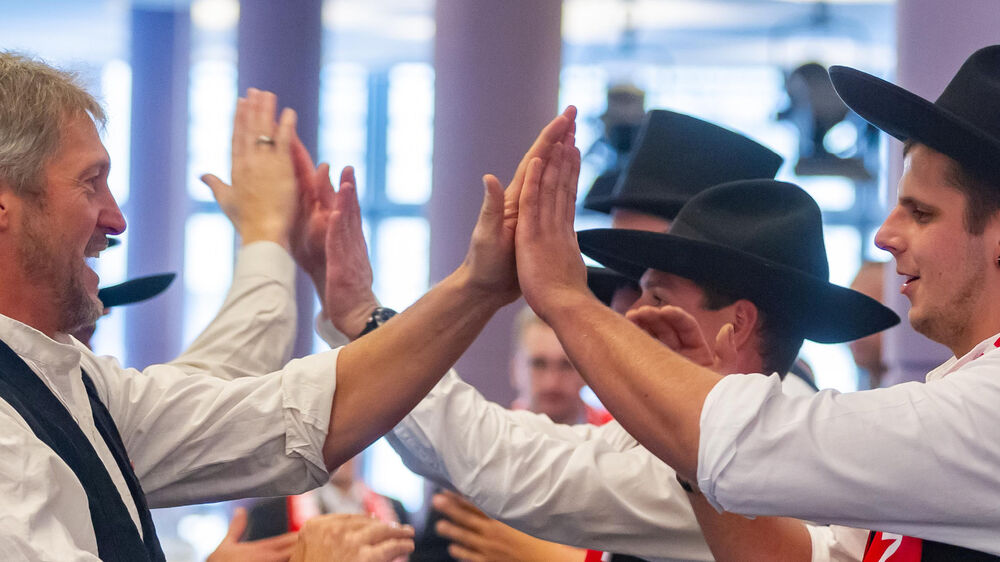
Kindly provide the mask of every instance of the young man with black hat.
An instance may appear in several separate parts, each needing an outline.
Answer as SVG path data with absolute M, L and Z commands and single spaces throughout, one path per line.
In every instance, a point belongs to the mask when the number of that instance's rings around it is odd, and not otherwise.
M 582 203 L 585 208 L 611 215 L 612 227 L 659 232 L 665 232 L 683 204 L 696 194 L 709 187 L 730 181 L 774 178 L 784 160 L 780 155 L 744 135 L 693 116 L 663 109 L 652 109 L 643 116 L 632 154 L 625 169 L 617 175 L 615 183 L 606 186 L 594 184 Z M 623 313 L 640 294 L 635 282 L 605 268 L 589 267 L 588 284 L 602 302 Z
M 934 104 L 875 77 L 842 66 L 831 69 L 833 84 L 849 106 L 880 129 L 909 142 L 897 203 L 877 234 L 875 243 L 893 254 L 898 272 L 906 278 L 900 289 L 910 300 L 909 320 L 919 332 L 950 347 L 955 357 L 928 374 L 928 382 L 847 394 L 826 391 L 811 399 L 783 396 L 772 376 L 722 377 L 681 357 L 607 311 L 587 291 L 566 195 L 557 181 L 527 182 L 521 194 L 517 235 L 518 279 L 527 301 L 554 327 L 575 364 L 612 413 L 635 437 L 703 493 L 712 506 L 741 514 L 780 515 L 880 530 L 871 536 L 867 556 L 874 560 L 966 559 L 1000 556 L 998 493 L 1000 402 L 998 335 L 1000 331 L 1000 126 L 1000 46 L 990 46 L 973 53 Z M 807 299 L 800 304 L 809 315 L 829 314 L 834 318 L 852 315 Z M 602 251 L 625 261 L 637 261 L 628 248 L 606 248 Z M 761 283 L 778 297 L 801 288 Z M 747 271 L 727 265 L 720 273 L 743 276 Z
M 561 542 L 627 553 L 655 560 L 712 559 L 675 472 L 657 460 L 614 422 L 604 426 L 556 426 L 547 420 L 521 412 L 509 412 L 487 400 L 450 374 L 387 437 L 411 468 L 426 476 L 448 482 L 489 514 L 537 536 Z M 639 266 L 606 258 L 598 243 L 588 255 L 643 281 L 643 296 L 628 317 L 655 334 L 658 320 L 646 309 L 670 304 L 691 315 L 702 328 L 714 334 L 722 325 L 731 325 L 736 358 L 728 372 L 788 372 L 804 336 L 823 342 L 845 341 L 887 328 L 899 321 L 893 313 L 865 295 L 828 283 L 820 212 L 814 201 L 800 188 L 770 179 L 725 184 L 697 194 L 676 218 L 677 235 L 613 229 L 580 233 L 581 239 L 597 239 L 617 247 L 620 240 L 629 240 L 624 245 L 659 259 Z M 796 301 L 786 301 L 761 288 L 771 283 L 794 287 L 807 284 Z M 692 224 L 716 229 L 711 243 L 700 244 L 685 237 Z M 689 245 L 681 255 L 698 259 L 676 259 L 662 248 L 677 240 Z M 824 314 L 797 305 L 812 296 L 823 298 Z M 722 280 L 715 278 L 718 271 L 739 266 L 743 274 Z M 792 251 L 773 241 L 788 237 L 798 240 Z M 731 253 L 740 253 L 743 261 L 733 262 Z M 804 328 L 784 330 L 786 323 Z M 729 251 L 733 245 L 743 248 L 742 252 Z

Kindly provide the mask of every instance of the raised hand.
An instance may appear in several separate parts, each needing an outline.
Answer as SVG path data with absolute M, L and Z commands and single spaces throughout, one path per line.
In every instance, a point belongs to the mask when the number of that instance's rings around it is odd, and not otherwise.
M 297 118 L 295 112 L 287 107 L 282 111 L 279 121 L 275 122 L 277 99 L 273 93 L 250 88 L 246 97 L 237 101 L 232 143 L 232 185 L 227 184 L 214 175 L 206 174 L 201 178 L 211 189 L 222 210 L 231 221 L 244 244 L 260 240 L 269 240 L 289 248 L 291 231 L 298 207 L 298 197 L 291 155 L 291 148 Z
M 325 288 L 321 295 L 325 313 L 337 329 L 352 339 L 358 336 L 364 328 L 371 311 L 379 304 L 372 290 L 373 275 L 362 228 L 361 215 L 353 169 L 347 166 L 341 173 L 340 188 L 333 201 L 325 238 L 326 271 Z
M 625 317 L 665 345 L 695 363 L 707 367 L 720 374 L 730 374 L 735 372 L 738 358 L 733 338 L 733 324 L 724 324 L 712 344 L 708 342 L 702 331 L 700 326 L 693 316 L 681 308 L 669 305 L 658 307 L 647 305 L 628 311 Z
M 521 160 L 510 183 L 505 190 L 495 176 L 487 174 L 483 179 L 485 189 L 484 200 L 478 220 L 473 232 L 469 250 L 462 266 L 472 284 L 486 291 L 503 296 L 506 301 L 513 301 L 518 297 L 519 292 L 514 261 L 514 239 L 518 224 L 519 202 L 523 185 L 528 172 L 529 163 L 537 159 L 544 161 L 552 156 L 556 145 L 575 130 L 576 109 L 571 105 L 544 128 Z
M 291 560 L 295 562 L 389 562 L 408 555 L 414 548 L 413 536 L 414 532 L 412 527 L 385 524 L 366 515 L 348 514 L 329 514 L 311 518 L 302 526 Z
M 296 136 L 293 140 L 291 148 L 292 158 L 299 197 L 297 215 L 291 234 L 291 252 L 297 263 L 312 279 L 322 302 L 325 288 L 326 262 L 326 251 L 325 247 L 328 222 L 336 195 L 330 179 L 330 168 L 328 164 L 323 163 L 315 167 L 307 149 Z
M 489 517 L 467 500 L 452 492 L 443 492 L 432 497 L 433 504 L 447 519 L 439 520 L 435 530 L 442 536 L 452 541 L 448 548 L 449 554 L 456 559 L 473 562 L 529 562 L 538 560 L 583 562 L 586 551 L 535 538 Z
M 542 319 L 547 319 L 549 306 L 556 303 L 569 293 L 589 295 L 586 283 L 586 268 L 581 257 L 574 227 L 576 193 L 580 164 L 580 152 L 574 145 L 573 131 L 568 131 L 561 140 L 553 145 L 549 159 L 533 158 L 528 164 L 519 201 L 519 213 L 516 234 L 516 253 L 517 271 L 520 287 L 528 303 Z
M 243 508 L 237 508 L 230 523 L 229 528 L 225 537 L 213 553 L 209 555 L 207 562 L 285 562 L 289 560 L 298 538 L 296 533 L 288 533 L 274 537 L 253 541 L 240 542 L 247 526 L 247 511 Z

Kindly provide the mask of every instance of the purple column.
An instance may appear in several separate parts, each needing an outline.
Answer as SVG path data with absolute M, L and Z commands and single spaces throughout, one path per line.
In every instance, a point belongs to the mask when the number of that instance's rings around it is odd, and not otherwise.
M 292 107 L 298 113 L 298 134 L 309 151 L 315 158 L 318 144 L 318 134 L 320 70 L 322 39 L 322 0 L 298 0 L 289 3 L 270 0 L 245 0 L 241 2 L 240 20 L 238 30 L 238 81 L 240 95 L 244 95 L 249 86 L 277 93 L 279 107 Z M 308 354 L 312 348 L 315 291 L 309 278 L 300 270 L 296 280 L 296 297 L 299 315 L 294 357 Z
M 936 0 L 897 0 L 897 37 L 898 63 L 896 83 L 930 100 L 936 99 L 965 59 L 978 48 L 1000 42 L 1000 5 L 994 0 L 965 0 L 958 4 Z M 883 343 L 888 370 L 884 384 L 888 385 L 911 380 L 923 380 L 926 373 L 951 356 L 950 350 L 915 333 L 905 319 L 909 304 L 907 299 L 898 292 L 902 279 L 890 268 L 887 272 L 885 302 L 904 318 L 903 325 L 888 332 Z M 902 170 L 902 143 L 893 139 L 889 147 L 890 161 L 889 196 L 892 203 L 896 198 L 896 186 Z
M 127 211 L 130 224 L 128 250 L 128 278 L 170 271 L 183 272 L 184 227 L 187 199 L 185 180 L 187 149 L 187 102 L 189 58 L 189 12 L 185 7 L 143 8 L 133 8 L 131 20 L 131 56 L 132 78 L 130 155 L 130 194 Z M 182 333 L 183 281 L 179 278 L 164 294 L 138 307 L 126 307 L 125 365 L 140 367 L 169 360 L 179 354 Z
M 519 160 L 543 125 L 557 114 L 561 40 L 561 0 L 505 0 L 501 2 L 470 2 L 466 0 L 438 0 L 436 5 L 434 158 L 433 191 L 429 206 L 431 233 L 430 266 L 431 283 L 438 282 L 462 262 L 482 200 L 481 175 L 494 172 L 503 182 L 510 181 Z M 508 379 L 513 314 L 522 301 L 499 312 L 456 366 L 460 373 L 490 399 L 506 404 L 514 397 Z

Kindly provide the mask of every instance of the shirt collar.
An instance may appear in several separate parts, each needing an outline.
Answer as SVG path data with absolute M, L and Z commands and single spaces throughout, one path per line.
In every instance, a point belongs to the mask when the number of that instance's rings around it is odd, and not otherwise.
M 971 350 L 960 358 L 953 357 L 940 366 L 931 371 L 927 376 L 927 381 L 936 380 L 941 378 L 961 368 L 971 362 L 987 354 L 995 352 L 1000 348 L 1000 334 L 994 334 L 978 344 Z
M 55 373 L 68 373 L 79 366 L 82 354 L 81 350 L 74 345 L 71 337 L 65 336 L 67 342 L 60 342 L 52 339 L 41 332 L 23 323 L 0 314 L 0 337 L 16 354 L 41 366 L 45 367 L 47 371 Z

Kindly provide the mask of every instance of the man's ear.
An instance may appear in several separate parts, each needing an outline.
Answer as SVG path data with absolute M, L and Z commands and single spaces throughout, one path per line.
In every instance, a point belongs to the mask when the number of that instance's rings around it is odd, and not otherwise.
M 757 306 L 750 301 L 745 299 L 740 299 L 731 305 L 733 309 L 732 323 L 734 328 L 734 342 L 737 349 L 742 349 L 749 343 L 754 342 L 758 331 L 758 324 L 759 312 Z
M 0 179 L 0 231 L 6 231 L 9 227 L 11 220 L 11 212 L 15 196 L 12 189 L 10 189 L 6 182 Z

